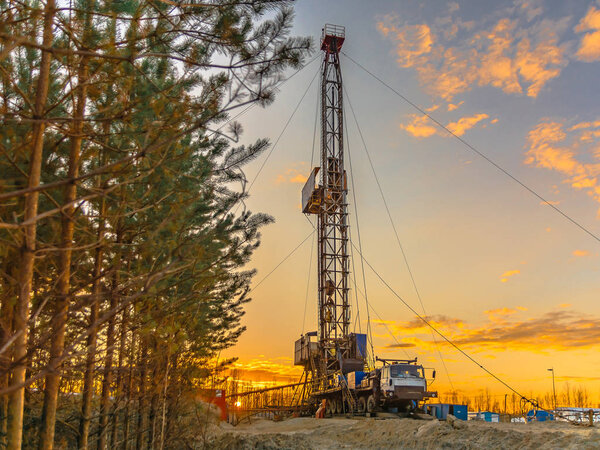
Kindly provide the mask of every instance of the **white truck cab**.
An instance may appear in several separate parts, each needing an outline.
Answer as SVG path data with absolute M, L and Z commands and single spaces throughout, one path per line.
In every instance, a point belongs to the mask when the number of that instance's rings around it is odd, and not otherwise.
M 380 383 L 381 389 L 386 396 L 393 394 L 398 390 L 405 391 L 401 388 L 418 388 L 416 389 L 424 393 L 427 389 L 427 381 L 426 381 L 423 367 L 419 365 L 409 364 L 390 364 L 381 368 Z

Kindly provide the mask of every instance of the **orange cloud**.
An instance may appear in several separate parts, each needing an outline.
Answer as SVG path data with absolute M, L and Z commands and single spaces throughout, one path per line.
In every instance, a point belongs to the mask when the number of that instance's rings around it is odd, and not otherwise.
M 416 64 L 421 60 L 422 56 L 430 52 L 433 44 L 433 38 L 430 27 L 425 24 L 412 25 L 399 27 L 396 24 L 398 20 L 397 16 L 392 15 L 385 16 L 381 21 L 377 22 L 377 28 L 383 36 L 393 40 L 396 44 L 397 63 L 402 67 L 410 67 Z
M 591 153 L 596 160 L 600 159 L 600 154 L 596 145 L 600 137 L 600 121 L 578 123 L 569 128 L 569 135 L 565 130 L 562 122 L 543 121 L 530 131 L 527 138 L 527 147 L 525 163 L 538 167 L 556 171 L 560 173 L 565 177 L 563 181 L 576 189 L 583 190 L 598 202 L 600 202 L 600 187 L 597 182 L 597 178 L 600 173 L 600 162 L 581 162 L 577 157 L 579 153 Z
M 502 320 L 497 320 L 498 316 L 488 317 L 488 321 L 479 326 L 468 324 L 459 319 L 442 316 L 427 317 L 428 321 L 438 329 L 449 339 L 461 348 L 478 350 L 546 352 L 552 350 L 570 350 L 596 347 L 600 345 L 600 318 L 565 310 L 552 311 L 537 317 L 517 320 L 513 318 L 515 314 L 511 308 L 500 309 Z M 414 343 L 420 348 L 434 350 L 436 343 L 431 337 L 430 330 L 420 319 L 416 318 L 410 321 L 401 321 L 391 326 L 394 334 Z M 437 339 L 437 344 L 450 345 L 445 341 Z M 409 335 L 413 338 L 403 338 Z
M 482 113 L 469 117 L 465 117 L 461 118 L 456 122 L 448 123 L 446 127 L 453 133 L 461 137 L 465 132 L 473 127 L 478 123 L 483 120 L 489 118 L 488 114 Z
M 413 136 L 419 138 L 424 138 L 432 136 L 438 132 L 435 126 L 431 125 L 430 120 L 425 116 L 420 116 L 416 114 L 410 114 L 411 119 L 408 124 L 400 124 L 400 128 L 406 131 Z
M 305 176 L 301 174 L 298 174 L 288 180 L 292 183 L 300 183 L 304 184 L 307 180 L 308 178 Z
M 416 114 L 409 114 L 410 120 L 407 124 L 400 124 L 400 128 L 404 130 L 413 136 L 419 138 L 424 138 L 436 135 L 447 136 L 447 134 L 442 131 L 437 129 L 432 123 L 426 115 L 421 116 Z M 468 130 L 472 128 L 478 123 L 490 117 L 486 114 L 482 113 L 472 116 L 459 118 L 456 122 L 451 122 L 446 125 L 447 129 L 456 135 L 461 136 Z
M 586 250 L 574 250 L 572 253 L 573 256 L 578 257 L 582 257 L 589 256 L 590 254 L 590 252 Z
M 581 20 L 574 30 L 579 33 L 589 31 L 591 31 L 583 35 L 576 56 L 580 60 L 588 62 L 596 61 L 600 60 L 600 10 L 595 8 L 594 6 L 591 6 L 586 15 Z
M 302 372 L 302 368 L 293 365 L 292 359 L 288 357 L 281 357 L 273 359 L 265 358 L 263 354 L 258 357 L 245 360 L 238 360 L 234 362 L 229 370 L 229 376 L 233 378 L 245 381 L 252 384 L 255 387 L 268 387 L 273 384 L 294 382 L 298 380 Z
M 512 308 L 503 307 L 497 309 L 484 311 L 490 321 L 496 323 L 504 323 L 507 317 L 511 316 L 518 313 L 520 311 L 525 311 L 528 309 L 524 307 L 520 307 Z
M 480 85 L 490 85 L 499 88 L 508 93 L 521 93 L 522 89 L 519 81 L 515 63 L 510 53 L 511 49 L 514 45 L 515 35 L 514 30 L 517 23 L 506 19 L 501 19 L 496 25 L 492 31 L 487 33 L 482 33 L 489 42 L 487 52 L 482 55 L 481 64 L 479 68 L 478 81 Z
M 501 282 L 505 283 L 506 282 L 510 279 L 509 278 L 515 275 L 520 274 L 520 270 L 510 270 L 505 272 L 504 272 L 501 277 Z
M 583 61 L 589 62 L 596 61 L 600 60 L 600 30 L 592 33 L 588 33 L 583 36 L 580 46 L 576 54 L 577 58 Z
M 398 64 L 404 68 L 414 68 L 422 85 L 426 86 L 430 94 L 448 101 L 448 110 L 457 109 L 451 101 L 456 95 L 469 90 L 475 85 L 496 87 L 509 94 L 525 94 L 535 98 L 548 81 L 558 76 L 567 62 L 563 46 L 559 44 L 557 34 L 563 31 L 565 21 L 552 22 L 547 19 L 536 19 L 538 13 L 532 14 L 525 10 L 524 16 L 513 19 L 503 18 L 490 25 L 472 31 L 473 23 L 463 22 L 458 18 L 442 18 L 435 21 L 435 31 L 427 24 L 410 25 L 401 23 L 397 15 L 383 16 L 377 23 L 377 27 L 384 38 L 394 42 Z M 459 29 L 471 35 L 458 39 L 457 34 Z M 528 20 L 537 20 L 532 25 Z
M 304 184 L 307 180 L 307 176 L 304 175 L 301 170 L 294 168 L 289 168 L 282 174 L 277 175 L 275 182 L 276 184 L 289 183 L 293 183 Z M 304 166 L 306 164 L 303 162 L 295 164 L 300 166 Z
M 456 104 L 449 103 L 447 107 L 447 111 L 450 112 L 455 110 L 459 108 L 464 102 L 465 101 L 462 101 Z
M 563 50 L 557 46 L 557 39 L 554 37 L 549 37 L 533 47 L 528 39 L 523 39 L 517 46 L 516 64 L 520 77 L 530 84 L 527 89 L 527 95 L 531 97 L 536 97 L 547 82 L 561 73 L 562 66 L 566 65 L 566 60 L 563 55 Z
M 390 344 L 383 347 L 387 349 L 402 348 L 411 348 L 416 347 L 416 344 L 414 343 L 393 343 L 395 344 Z

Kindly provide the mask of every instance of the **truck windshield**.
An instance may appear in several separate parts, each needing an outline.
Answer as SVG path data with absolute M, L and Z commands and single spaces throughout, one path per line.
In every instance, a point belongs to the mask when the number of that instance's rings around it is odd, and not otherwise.
M 401 364 L 399 365 L 394 365 L 390 366 L 390 374 L 392 378 L 405 377 L 419 377 L 420 375 L 418 366 L 411 365 L 407 364 Z

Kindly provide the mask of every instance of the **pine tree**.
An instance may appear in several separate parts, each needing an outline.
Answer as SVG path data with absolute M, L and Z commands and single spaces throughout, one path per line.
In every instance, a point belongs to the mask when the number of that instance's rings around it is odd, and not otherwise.
M 246 197 L 243 166 L 269 147 L 266 139 L 249 146 L 232 147 L 242 130 L 237 123 L 224 128 L 233 111 L 254 102 L 268 106 L 285 69 L 300 66 L 310 47 L 309 39 L 289 37 L 292 15 L 285 2 L 268 0 L 189 3 L 179 5 L 174 2 L 77 0 L 58 9 L 48 0 L 42 10 L 37 2 L 0 2 L 0 77 L 2 84 L 0 142 L 0 167 L 7 176 L 0 180 L 0 231 L 3 244 L 0 265 L 0 336 L 2 424 L 9 448 L 21 448 L 24 426 L 33 426 L 33 416 L 23 417 L 26 387 L 31 386 L 44 391 L 38 447 L 51 449 L 59 437 L 87 449 L 94 433 L 99 448 L 127 447 L 134 439 L 136 448 L 157 447 L 177 441 L 174 425 L 185 413 L 179 396 L 197 388 L 210 373 L 209 362 L 223 349 L 233 344 L 243 331 L 240 322 L 254 272 L 246 267 L 260 240 L 260 228 L 272 221 L 270 217 L 245 211 L 234 213 Z M 73 399 L 60 393 L 83 390 L 77 416 L 67 414 Z M 28 396 L 28 412 L 38 414 L 41 398 Z M 98 403 L 94 399 L 95 387 L 102 386 Z M 57 423 L 74 422 L 69 428 L 57 428 Z M 24 445 L 36 445 L 33 432 Z

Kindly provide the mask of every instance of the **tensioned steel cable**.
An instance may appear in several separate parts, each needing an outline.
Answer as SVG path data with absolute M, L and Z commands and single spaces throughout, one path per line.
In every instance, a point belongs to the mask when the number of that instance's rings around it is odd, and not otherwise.
M 240 112 L 220 125 L 217 129 L 211 132 L 208 137 L 218 132 L 225 126 L 234 120 L 240 117 L 253 108 L 259 104 L 255 102 L 249 105 Z M 320 55 L 316 55 L 316 56 L 303 66 L 288 77 L 276 84 L 273 88 L 278 89 L 295 76 L 313 63 Z
M 309 84 L 287 121 L 284 127 L 271 148 L 266 157 L 252 181 L 247 191 L 249 192 L 264 168 L 270 157 L 277 146 L 278 143 L 285 132 L 294 116 L 301 104 L 317 76 L 319 72 L 317 71 L 311 80 Z
M 281 138 L 285 132 L 294 116 L 301 104 L 306 95 L 309 91 L 316 77 L 320 73 L 317 71 L 311 80 L 304 93 L 298 102 L 277 138 L 260 167 L 258 171 L 255 175 L 247 190 L 245 192 L 246 195 L 248 195 L 251 189 L 258 178 L 275 149 Z M 237 203 L 237 205 L 233 212 L 235 214 L 239 208 L 243 203 Z M 316 58 L 316 57 L 310 62 L 312 63 Z
M 393 219 L 384 193 L 369 152 L 366 142 L 350 99 L 345 87 L 343 87 L 345 95 L 349 105 L 360 137 L 372 171 L 387 213 L 387 215 L 393 230 L 411 280 L 415 292 L 425 316 L 428 316 L 414 276 L 406 254 Z M 436 349 L 445 371 L 448 380 L 453 391 L 455 390 L 452 380 L 449 373 L 448 369 L 433 332 L 431 332 Z
M 364 258 L 366 264 L 379 279 L 398 300 L 402 303 L 427 326 L 434 331 L 444 340 L 464 356 L 479 367 L 485 372 L 503 385 L 512 392 L 519 396 L 523 400 L 537 408 L 549 412 L 551 411 L 542 407 L 541 407 L 538 402 L 523 395 L 510 385 L 492 372 L 471 356 L 451 340 L 448 338 L 425 318 L 422 316 L 408 303 L 390 286 L 370 263 Z M 358 250 L 353 243 L 352 245 L 357 252 Z M 555 413 L 553 414 L 561 416 Z
M 417 105 L 366 68 L 344 52 L 340 52 L 356 65 L 394 93 L 441 128 L 447 132 L 472 151 L 485 160 L 522 187 L 565 218 L 600 243 L 600 237 L 595 234 L 583 225 L 564 212 L 550 201 L 546 200 L 543 196 L 517 178 L 489 157 L 462 138 L 450 130 L 422 108 Z
M 352 191 L 354 210 L 356 217 L 356 226 L 357 230 L 359 247 L 361 250 L 361 262 L 363 285 L 367 317 L 367 334 L 371 348 L 373 367 L 375 363 L 375 355 L 373 342 L 371 322 L 367 292 L 366 278 L 365 275 L 364 262 L 362 258 L 362 243 L 360 230 L 358 208 L 356 198 L 356 191 L 353 173 L 351 155 L 348 137 L 346 135 L 346 140 L 348 152 L 347 152 L 349 164 L 351 182 L 352 184 Z M 344 114 L 344 124 L 348 130 L 346 118 Z
M 264 277 L 251 289 L 247 292 L 250 293 L 255 290 L 271 275 L 288 259 L 311 237 L 312 237 L 315 232 L 313 229 L 291 252 L 290 252 Z
M 304 334 L 307 305 L 309 296 L 309 290 L 310 282 L 312 267 L 312 262 L 314 246 L 314 239 L 311 247 L 311 251 L 309 263 L 309 271 L 306 290 L 304 309 L 302 330 L 302 334 Z M 316 108 L 314 126 L 313 131 L 313 135 L 311 155 L 311 161 L 309 169 L 312 171 L 315 148 L 316 136 L 317 123 L 320 100 L 320 96 L 317 94 Z M 313 228 L 315 227 L 305 214 L 305 216 Z
M 391 331 L 387 325 L 386 321 L 380 316 L 373 306 L 369 302 L 368 306 L 378 318 L 380 320 L 380 324 L 384 326 L 388 333 L 395 342 L 404 353 L 407 359 L 413 359 L 406 350 Z M 356 298 L 360 294 L 364 297 L 364 293 L 357 288 L 356 293 L 357 293 Z M 353 276 L 351 277 L 356 285 L 356 277 Z
M 311 281 L 312 264 L 313 254 L 315 245 L 314 244 L 314 238 L 315 232 L 313 231 L 312 235 L 314 236 L 312 241 L 308 270 L 307 282 L 305 298 L 303 318 L 302 327 L 302 334 L 304 334 L 305 328 L 305 322 L 306 316 L 307 306 L 309 295 L 310 279 Z
M 317 123 L 319 115 L 321 96 L 317 95 L 315 118 L 313 132 L 313 136 L 311 153 L 311 157 L 310 170 L 312 170 L 314 161 L 315 145 L 316 141 L 317 129 Z M 321 65 L 320 71 L 322 71 L 322 66 L 324 65 Z

